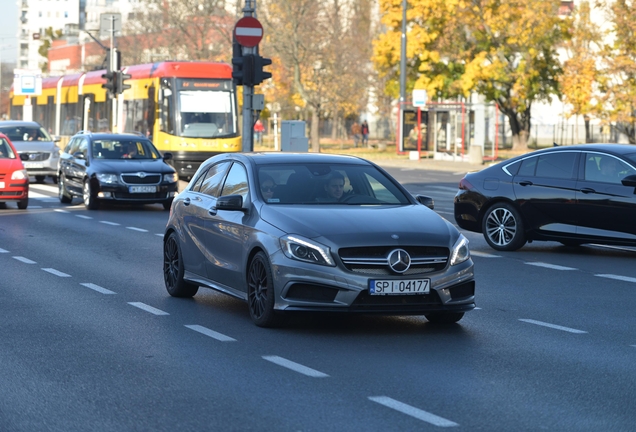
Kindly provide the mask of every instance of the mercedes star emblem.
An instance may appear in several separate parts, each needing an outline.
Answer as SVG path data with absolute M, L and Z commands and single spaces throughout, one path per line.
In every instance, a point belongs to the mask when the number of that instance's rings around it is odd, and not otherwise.
M 391 269 L 397 273 L 402 273 L 406 272 L 409 268 L 411 263 L 411 258 L 409 254 L 405 250 L 401 249 L 396 249 L 391 251 L 388 257 L 388 263 Z

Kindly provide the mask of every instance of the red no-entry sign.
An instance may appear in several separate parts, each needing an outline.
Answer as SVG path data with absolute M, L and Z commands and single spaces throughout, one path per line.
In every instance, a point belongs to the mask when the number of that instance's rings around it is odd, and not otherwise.
M 255 17 L 243 17 L 237 21 L 234 30 L 234 34 L 239 44 L 248 48 L 257 46 L 261 41 L 263 34 L 263 28 L 260 22 Z

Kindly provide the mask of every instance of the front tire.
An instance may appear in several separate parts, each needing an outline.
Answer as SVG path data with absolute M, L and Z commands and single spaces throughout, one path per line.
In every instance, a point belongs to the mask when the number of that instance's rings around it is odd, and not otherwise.
M 254 323 L 260 327 L 273 327 L 279 324 L 281 320 L 280 315 L 274 311 L 275 293 L 272 274 L 269 262 L 266 256 L 263 252 L 258 252 L 253 258 L 250 264 L 247 276 L 248 292 L 248 304 L 250 315 Z
M 482 232 L 486 241 L 493 249 L 501 251 L 514 251 L 519 249 L 526 243 L 523 222 L 519 213 L 512 205 L 503 202 L 493 204 L 485 213 L 482 223 Z
M 93 191 L 90 185 L 90 180 L 87 179 L 84 183 L 83 188 L 83 199 L 85 207 L 89 210 L 95 210 L 99 208 L 99 203 L 96 196 Z
M 36 183 L 44 183 L 45 181 L 45 176 L 43 175 L 36 175 L 35 177 Z
M 184 281 L 184 275 L 185 271 L 182 254 L 176 233 L 172 232 L 168 237 L 164 243 L 164 261 L 163 268 L 165 285 L 168 292 L 172 297 L 188 298 L 193 297 L 198 291 L 198 286 Z
M 27 209 L 29 201 L 27 197 L 26 199 L 21 200 L 17 202 L 17 207 L 22 210 Z
M 162 203 L 164 210 L 170 210 L 173 200 L 171 199 L 168 201 L 166 201 Z
M 433 313 L 425 314 L 426 319 L 430 322 L 434 324 L 451 324 L 456 323 L 462 319 L 464 315 L 464 312 L 437 312 Z
M 58 188 L 58 194 L 60 202 L 64 204 L 67 204 L 72 202 L 72 197 L 68 192 L 67 188 L 66 190 L 65 178 L 62 176 L 59 177 Z

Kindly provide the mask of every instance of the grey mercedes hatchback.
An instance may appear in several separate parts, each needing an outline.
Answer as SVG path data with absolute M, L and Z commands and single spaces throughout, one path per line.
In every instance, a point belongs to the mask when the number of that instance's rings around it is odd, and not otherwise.
M 215 156 L 202 164 L 185 190 L 174 199 L 164 237 L 164 280 L 168 293 L 175 297 L 192 297 L 203 287 L 211 288 L 246 301 L 252 319 L 257 326 L 268 327 L 277 325 L 285 311 L 316 311 L 400 315 L 423 315 L 433 323 L 454 323 L 475 307 L 475 278 L 467 240 L 453 225 L 432 210 L 432 199 L 422 196 L 414 197 L 380 167 L 366 160 L 354 157 L 309 153 L 233 153 Z

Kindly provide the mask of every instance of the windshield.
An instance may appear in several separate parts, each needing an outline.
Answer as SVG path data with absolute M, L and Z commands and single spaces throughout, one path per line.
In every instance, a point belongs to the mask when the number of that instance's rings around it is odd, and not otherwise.
M 91 149 L 93 158 L 98 159 L 107 159 L 111 160 L 120 159 L 161 159 L 161 155 L 149 140 L 141 140 L 123 139 L 121 140 L 97 140 L 92 142 Z
M 286 164 L 261 166 L 258 172 L 259 189 L 262 199 L 269 204 L 309 204 L 313 205 L 332 204 L 357 205 L 382 205 L 386 204 L 399 205 L 409 204 L 410 201 L 396 184 L 383 173 L 372 166 L 366 165 L 324 164 Z
M 236 115 L 234 105 L 234 95 L 231 81 L 209 80 L 177 80 L 178 86 L 177 98 L 178 102 L 178 119 L 180 136 L 187 137 L 212 138 L 236 134 Z
M 53 141 L 49 134 L 42 128 L 38 126 L 32 126 L 4 126 L 0 127 L 0 132 L 4 133 L 12 142 L 21 141 Z
M 11 147 L 8 143 L 4 138 L 0 138 L 0 159 L 15 159 L 16 157 Z

